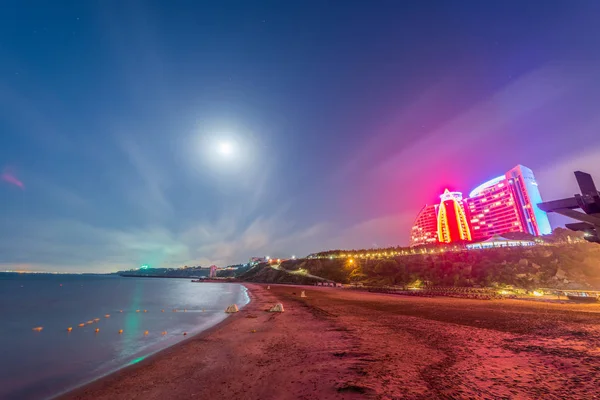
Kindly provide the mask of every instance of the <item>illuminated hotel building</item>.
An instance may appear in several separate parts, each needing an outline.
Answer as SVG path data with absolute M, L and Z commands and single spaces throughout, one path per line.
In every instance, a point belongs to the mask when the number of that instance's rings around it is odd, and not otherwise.
M 438 242 L 437 225 L 437 211 L 438 205 L 427 205 L 422 208 L 417 217 L 411 231 L 411 246 L 434 244 Z
M 441 200 L 438 211 L 437 220 L 437 231 L 439 243 L 449 243 L 457 241 L 471 241 L 471 235 L 463 203 L 462 193 L 458 192 L 450 192 L 447 188 L 444 193 L 440 196 Z
M 519 165 L 503 175 L 488 181 L 474 189 L 465 200 L 459 192 L 444 191 L 439 206 L 429 206 L 422 209 L 411 231 L 411 246 L 415 246 L 436 243 L 430 239 L 436 237 L 438 242 L 449 243 L 459 241 L 481 241 L 493 236 L 509 232 L 525 232 L 535 236 L 551 233 L 551 228 L 546 214 L 536 206 L 543 201 L 532 171 L 526 167 Z M 436 221 L 435 225 L 431 224 L 432 219 Z

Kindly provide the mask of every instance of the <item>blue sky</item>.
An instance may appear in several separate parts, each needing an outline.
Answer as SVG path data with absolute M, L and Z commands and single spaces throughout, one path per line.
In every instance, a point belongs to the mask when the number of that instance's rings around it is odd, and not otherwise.
M 295 1 L 85 1 L 5 1 L 0 20 L 0 265 L 12 269 L 108 272 L 147 263 L 153 266 L 230 264 L 258 255 L 285 257 L 326 249 L 407 244 L 409 229 L 422 204 L 432 202 L 445 186 L 467 193 L 480 183 L 521 163 L 535 170 L 544 199 L 572 195 L 576 190 L 572 170 L 583 169 L 600 177 L 600 25 L 600 2 L 503 2 Z M 233 143 L 236 150 L 228 157 L 217 152 L 222 141 Z

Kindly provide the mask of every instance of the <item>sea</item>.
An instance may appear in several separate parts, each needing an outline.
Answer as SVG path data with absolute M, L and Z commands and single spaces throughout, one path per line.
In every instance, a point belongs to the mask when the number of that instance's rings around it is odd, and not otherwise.
M 188 279 L 146 278 L 131 278 L 107 275 L 76 275 L 0 273 L 0 399 L 48 399 L 139 361 L 160 350 L 186 339 L 223 321 L 228 315 L 224 311 L 227 306 L 235 303 L 241 308 L 250 301 L 244 286 L 228 283 L 193 283 Z

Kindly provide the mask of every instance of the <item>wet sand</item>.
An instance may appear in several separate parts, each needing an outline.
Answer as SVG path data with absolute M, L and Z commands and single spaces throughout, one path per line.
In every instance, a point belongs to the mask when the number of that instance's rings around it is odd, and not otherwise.
M 178 398 L 225 399 L 341 399 L 365 398 L 396 399 L 468 398 L 483 399 L 499 398 L 532 399 L 594 398 L 600 385 L 600 305 L 557 304 L 515 300 L 482 301 L 445 298 L 421 298 L 359 292 L 328 288 L 278 286 L 248 285 L 252 302 L 241 311 L 214 328 L 116 373 L 63 396 L 64 399 L 155 399 Z M 275 314 L 264 312 L 274 302 L 283 302 L 285 313 Z M 300 298 L 300 290 L 305 290 L 308 298 Z

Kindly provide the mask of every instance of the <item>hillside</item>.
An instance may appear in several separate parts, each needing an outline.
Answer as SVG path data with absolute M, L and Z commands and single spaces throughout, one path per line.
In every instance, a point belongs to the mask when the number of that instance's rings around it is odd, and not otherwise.
M 281 268 L 290 271 L 302 269 L 311 274 L 342 283 L 363 282 L 370 284 L 412 286 L 427 283 L 434 286 L 499 286 L 510 285 L 523 288 L 600 289 L 600 245 L 584 242 L 582 243 L 544 246 L 463 251 L 408 255 L 374 259 L 344 257 L 289 260 L 282 263 Z
M 237 276 L 238 279 L 248 282 L 273 283 L 300 284 L 310 285 L 322 281 L 319 279 L 307 276 L 305 274 L 291 273 L 283 269 L 278 269 L 273 267 L 266 263 L 263 263 Z

